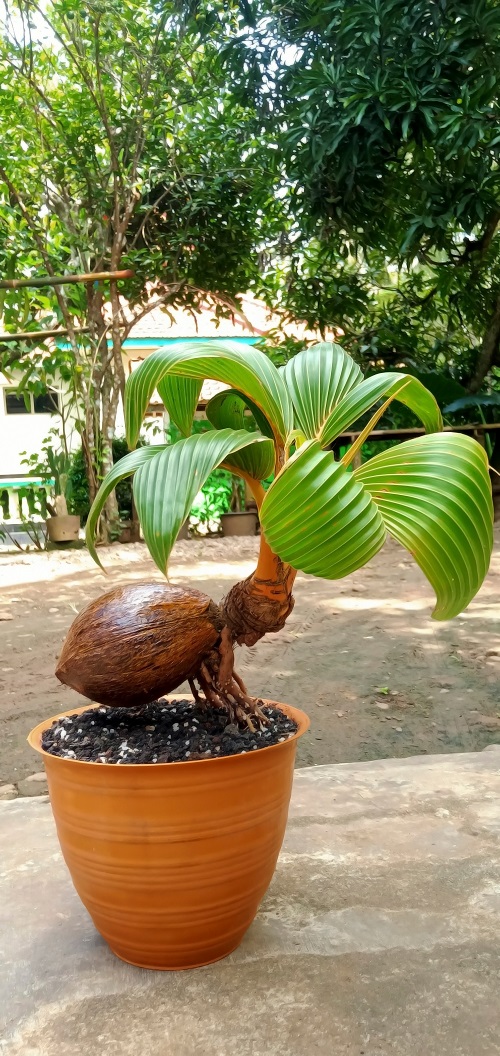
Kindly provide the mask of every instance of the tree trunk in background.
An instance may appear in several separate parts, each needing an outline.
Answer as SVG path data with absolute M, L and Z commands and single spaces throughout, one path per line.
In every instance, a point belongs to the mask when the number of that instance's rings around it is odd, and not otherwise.
M 112 445 L 115 434 L 117 413 L 120 397 L 124 394 L 125 378 L 122 354 L 122 331 L 120 325 L 121 311 L 117 283 L 112 281 L 110 292 L 112 322 L 110 328 L 105 319 L 104 287 L 102 283 L 88 284 L 86 289 L 87 299 L 87 319 L 89 327 L 89 340 L 91 348 L 87 396 L 85 402 L 85 434 L 82 438 L 91 502 L 95 498 L 100 482 L 113 466 L 113 456 Z M 104 541 L 110 541 L 117 530 L 119 521 L 119 511 L 114 490 L 105 503 L 101 523 L 101 536 Z M 108 333 L 111 337 L 111 350 L 108 346 Z
M 130 535 L 130 542 L 140 542 L 141 537 L 140 530 L 140 524 L 138 515 L 132 492 L 132 505 L 131 512 Z
M 497 296 L 494 310 L 490 318 L 480 349 L 474 373 L 467 387 L 469 392 L 473 394 L 479 391 L 491 367 L 499 364 L 500 338 L 500 292 Z

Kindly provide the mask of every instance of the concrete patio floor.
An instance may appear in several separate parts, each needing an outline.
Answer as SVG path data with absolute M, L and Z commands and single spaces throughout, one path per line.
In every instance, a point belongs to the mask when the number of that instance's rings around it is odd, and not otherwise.
M 310 768 L 297 771 L 289 827 L 276 875 L 256 921 L 238 951 L 224 962 L 188 973 L 158 973 L 135 969 L 115 959 L 97 933 L 75 894 L 61 858 L 46 797 L 0 803 L 0 916 L 1 920 L 0 1031 L 2 1056 L 129 1056 L 446 1056 L 492 1056 L 500 1050 L 500 749 L 493 748 L 482 753 L 413 758 Z

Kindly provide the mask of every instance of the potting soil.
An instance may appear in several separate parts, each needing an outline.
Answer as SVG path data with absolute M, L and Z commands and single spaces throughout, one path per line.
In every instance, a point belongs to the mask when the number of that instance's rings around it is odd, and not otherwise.
M 139 764 L 190 761 L 228 756 L 250 752 L 285 741 L 297 731 L 297 724 L 278 709 L 268 706 L 262 709 L 268 721 L 262 728 L 253 720 L 255 731 L 232 724 L 223 710 L 202 707 L 189 700 L 181 700 L 171 704 L 166 700 L 159 700 L 140 709 L 95 707 L 77 715 L 60 717 L 42 735 L 42 747 L 49 753 L 64 758 L 104 764 Z

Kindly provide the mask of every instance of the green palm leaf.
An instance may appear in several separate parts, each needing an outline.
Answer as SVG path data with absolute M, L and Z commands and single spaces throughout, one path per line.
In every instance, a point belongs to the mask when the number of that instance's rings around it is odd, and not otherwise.
M 130 446 L 135 445 L 146 409 L 152 393 L 169 373 L 200 380 L 212 378 L 237 389 L 254 402 L 270 423 L 276 437 L 282 444 L 293 426 L 293 410 L 288 392 L 279 372 L 265 354 L 251 347 L 246 347 L 244 351 L 237 345 L 228 343 L 222 347 L 214 342 L 207 341 L 194 344 L 187 342 L 173 348 L 159 350 L 146 359 L 128 378 L 125 395 L 125 411 L 127 439 Z
M 286 364 L 282 372 L 291 397 L 295 413 L 295 423 L 309 440 L 318 436 L 325 421 L 343 397 L 361 382 L 363 376 L 359 367 L 354 361 L 340 346 L 330 342 L 322 342 L 310 347 L 298 354 Z
M 250 411 L 257 427 L 261 434 L 269 438 L 273 439 L 273 432 L 267 420 L 255 403 L 242 393 L 234 389 L 225 389 L 210 400 L 206 407 L 207 417 L 216 428 L 231 427 L 237 427 L 236 422 L 241 420 L 243 414 L 243 427 L 247 427 L 248 419 L 245 415 L 245 408 Z M 242 402 L 232 403 L 233 397 Z M 234 408 L 234 417 L 230 417 Z M 234 426 L 229 424 L 234 421 Z
M 207 405 L 206 410 L 207 418 L 216 429 L 230 428 L 235 429 L 247 429 L 252 437 L 261 439 L 260 434 L 250 430 L 250 422 L 245 412 L 247 408 L 246 402 L 241 395 L 233 390 L 226 390 L 216 395 Z M 273 441 L 266 438 L 263 442 L 252 445 L 226 459 L 224 464 L 238 475 L 241 471 L 255 480 L 264 480 L 273 473 L 275 462 L 275 450 Z
M 194 416 L 198 403 L 203 381 L 171 374 L 164 377 L 158 384 L 158 392 L 171 419 L 177 426 L 184 436 L 190 436 Z
M 141 466 L 135 475 L 133 487 L 135 500 L 145 540 L 152 557 L 162 572 L 166 571 L 168 559 L 179 530 L 189 514 L 195 497 L 206 481 L 210 473 L 232 453 L 252 444 L 265 443 L 244 430 L 235 431 L 227 429 L 194 435 L 162 449 L 157 456 Z
M 248 428 L 248 423 L 245 417 L 246 404 L 241 395 L 233 389 L 228 389 L 217 394 L 207 403 L 206 410 L 206 416 L 210 423 L 217 429 L 227 428 L 238 429 Z
M 433 616 L 440 620 L 450 619 L 463 610 L 478 591 L 488 569 L 493 541 L 493 511 L 487 459 L 484 451 L 476 441 L 464 434 L 440 433 L 407 441 L 376 456 L 354 472 L 354 478 L 371 494 L 381 513 L 389 533 L 410 551 L 436 592 L 437 601 Z
M 442 419 L 439 407 L 434 397 L 422 384 L 418 379 L 403 373 L 390 372 L 373 376 L 364 380 L 341 401 L 325 422 L 321 431 L 320 440 L 323 446 L 329 445 L 376 403 L 383 397 L 394 396 L 420 418 L 427 432 L 434 432 L 442 429 Z
M 139 467 L 152 459 L 164 450 L 165 445 L 157 446 L 146 446 L 129 453 L 120 459 L 108 473 L 102 483 L 90 509 L 86 525 L 86 544 L 92 557 L 103 568 L 96 551 L 94 538 L 98 520 L 106 500 L 119 481 L 135 472 Z
M 365 564 L 382 546 L 386 534 L 382 517 L 370 496 L 341 463 L 335 462 L 332 452 L 323 452 L 318 441 L 306 441 L 281 471 L 267 492 L 260 513 L 262 529 L 273 551 L 295 568 L 314 575 L 330 579 L 340 578 Z
M 274 470 L 275 464 L 275 456 L 274 445 L 272 441 L 258 436 L 258 434 L 253 433 L 249 435 L 255 440 L 245 449 L 225 459 L 224 466 L 231 470 L 237 475 L 249 476 L 253 481 L 262 481 L 270 477 Z

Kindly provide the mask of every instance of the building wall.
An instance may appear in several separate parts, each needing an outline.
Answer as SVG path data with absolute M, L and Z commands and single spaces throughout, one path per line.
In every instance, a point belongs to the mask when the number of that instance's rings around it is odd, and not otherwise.
M 12 390 L 15 386 L 15 378 L 8 379 L 0 373 L 0 478 L 22 476 L 26 475 L 29 468 L 22 464 L 23 451 L 29 455 L 40 452 L 42 444 L 48 435 L 51 429 L 58 429 L 60 421 L 58 414 L 36 413 L 7 414 L 5 396 L 7 390 Z M 73 447 L 78 441 L 78 435 L 73 433 Z
M 59 428 L 60 420 L 57 414 L 6 414 L 5 389 L 14 389 L 16 382 L 13 376 L 10 381 L 0 373 L 0 478 L 25 476 L 28 468 L 21 464 L 22 452 L 38 453 L 50 430 Z M 125 372 L 127 376 L 145 358 L 160 347 L 168 347 L 179 343 L 180 338 L 139 338 L 125 340 L 123 349 Z M 145 431 L 144 435 L 153 442 L 164 442 L 164 422 L 161 410 L 161 401 L 155 393 L 151 401 L 156 414 L 150 416 L 150 429 Z M 123 436 L 125 432 L 123 406 L 119 405 L 115 431 L 117 436 Z M 67 436 L 73 450 L 79 446 L 80 439 L 76 429 Z M 256 337 L 236 337 L 237 344 L 250 345 L 255 344 Z M 222 346 L 233 338 L 210 338 Z M 194 342 L 207 339 L 189 336 L 189 340 Z M 60 393 L 60 398 L 64 398 L 64 393 Z
M 47 435 L 53 423 L 54 416 L 47 414 L 28 414 L 8 415 L 6 411 L 5 392 L 13 387 L 13 383 L 0 374 L 0 476 L 26 474 L 28 468 L 20 463 L 23 456 L 20 452 L 25 451 L 29 454 L 39 451 L 43 440 Z

